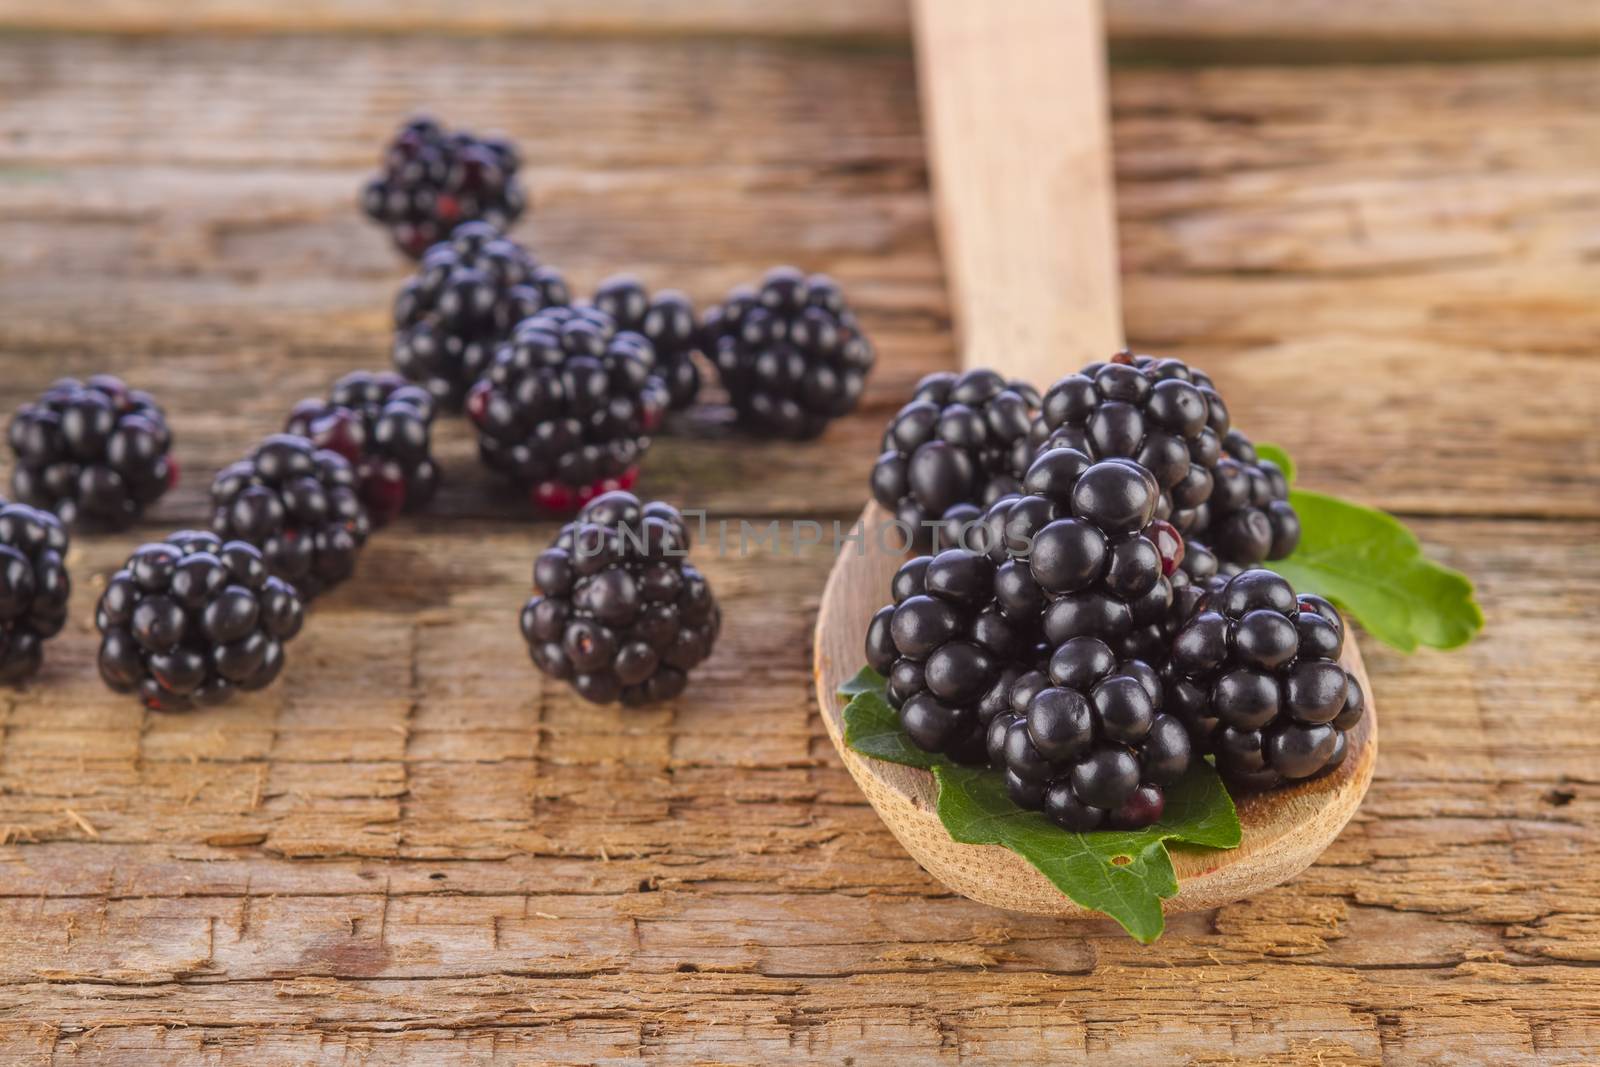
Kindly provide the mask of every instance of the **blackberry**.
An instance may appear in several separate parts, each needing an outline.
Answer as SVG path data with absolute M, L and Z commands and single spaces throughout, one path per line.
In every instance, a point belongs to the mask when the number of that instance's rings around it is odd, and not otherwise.
M 1227 406 L 1207 374 L 1178 360 L 1135 355 L 1125 350 L 1108 362 L 1097 362 L 1059 380 L 1047 391 L 1030 436 L 1037 451 L 1063 446 L 1082 451 L 1096 460 L 1121 457 L 1134 459 L 1154 473 L 1162 493 L 1157 515 L 1171 522 L 1180 533 L 1200 537 L 1226 561 L 1240 566 L 1288 555 L 1298 542 L 1299 524 L 1287 501 L 1287 483 L 1274 464 L 1258 459 L 1247 437 L 1232 428 Z
M 564 513 L 606 491 L 630 488 L 637 477 L 637 466 L 667 408 L 666 388 L 654 373 L 655 361 L 650 342 L 641 334 L 617 331 L 609 316 L 595 308 L 548 308 L 519 323 L 510 340 L 500 346 L 489 369 L 468 398 L 467 412 L 479 432 L 479 452 L 486 465 L 529 489 L 534 503 L 545 510 Z
M 855 409 L 875 356 L 836 282 L 822 275 L 806 276 L 795 268 L 781 267 L 769 271 L 758 288 L 741 287 L 732 292 L 724 303 L 707 313 L 703 326 L 709 354 L 743 426 L 758 434 L 805 440 L 821 433 L 829 421 Z
M 920 380 L 910 401 L 896 414 L 883 435 L 882 453 L 873 467 L 870 484 L 875 499 L 913 532 L 912 546 L 922 552 L 949 539 L 940 535 L 972 520 L 1001 497 L 1021 492 L 1021 479 L 1031 460 L 1030 423 L 1041 401 L 1036 390 L 1021 381 L 1008 382 L 992 370 L 976 369 L 958 375 L 941 371 Z
M 152 710 L 179 710 L 223 703 L 237 690 L 262 690 L 277 678 L 285 663 L 284 645 L 298 633 L 303 621 L 303 602 L 294 585 L 268 573 L 268 564 L 257 547 L 202 531 L 182 531 L 159 543 L 142 545 L 111 578 L 97 605 L 96 624 L 102 638 L 98 661 L 101 677 L 115 691 L 136 694 Z
M 370 530 L 368 511 L 361 501 L 355 468 L 339 453 L 317 447 L 305 437 L 277 433 L 266 438 L 249 456 L 220 471 L 212 485 L 213 529 L 222 539 L 244 541 L 259 548 L 270 573 L 294 585 L 302 597 L 309 601 L 349 577 Z
M 865 643 L 868 663 L 887 679 L 887 700 L 898 710 L 903 728 L 919 748 L 945 754 L 960 763 L 981 764 L 986 760 L 984 740 L 988 723 L 1007 706 L 1012 684 L 1043 657 L 1037 613 L 1008 613 L 996 596 L 997 568 L 987 552 L 961 546 L 907 560 L 891 581 L 892 603 L 878 610 L 869 624 Z
M 178 466 L 169 454 L 172 438 L 163 413 L 150 394 L 129 387 L 115 376 L 97 375 L 83 381 L 63 379 L 54 383 L 38 400 L 19 409 L 10 423 L 8 439 L 17 461 L 12 480 L 13 492 L 21 502 L 52 511 L 68 526 L 84 521 L 117 530 L 130 524 L 177 482 Z
M 652 297 L 638 280 L 626 275 L 617 275 L 601 283 L 593 297 L 593 305 L 611 317 L 618 329 L 642 334 L 652 343 L 657 363 L 657 374 L 666 386 L 671 409 L 678 410 L 690 406 L 697 397 L 700 386 L 700 374 L 693 357 L 700 347 L 699 333 L 693 306 L 685 294 L 674 290 L 659 291 Z
M 1163 814 L 1166 789 L 1189 769 L 1192 743 L 1182 722 L 1162 709 L 1162 687 L 1156 671 L 1141 660 L 1119 660 L 1109 645 L 1096 637 L 1078 636 L 1056 647 L 1045 669 L 1021 677 L 1011 688 L 1009 706 L 990 721 L 985 742 L 992 767 L 1003 774 L 1009 796 L 1021 807 L 1042 811 L 1064 829 L 1080 832 L 1102 829 L 1138 829 L 1156 822 Z
M 52 513 L 0 498 L 0 684 L 16 684 L 34 675 L 42 666 L 44 642 L 61 631 L 66 621 L 71 582 L 64 562 L 70 538 L 63 523 Z
M 498 137 L 480 138 L 465 130 L 450 132 L 429 116 L 417 116 L 405 122 L 384 152 L 381 171 L 364 185 L 361 200 L 365 213 L 388 229 L 398 249 L 415 259 L 460 223 L 479 220 L 504 230 L 520 216 L 526 205 L 526 196 L 515 175 L 520 162 L 511 143 Z
M 643 504 L 631 492 L 611 491 L 591 500 L 534 563 L 534 581 L 539 590 L 521 610 L 521 629 L 535 665 L 547 675 L 570 682 L 581 697 L 598 704 L 619 701 L 630 707 L 670 700 L 684 691 L 689 672 L 710 655 L 720 628 L 720 610 L 705 577 L 685 560 L 691 539 L 678 511 L 663 502 Z
M 432 497 L 439 482 L 439 469 L 431 454 L 430 439 L 435 406 L 430 393 L 393 373 L 357 371 L 338 379 L 327 400 L 307 399 L 294 406 L 286 425 L 286 432 L 310 439 L 317 447 L 339 453 L 355 467 L 362 497 L 374 526 L 385 525 L 406 508 L 422 508 Z
M 518 322 L 542 308 L 570 303 L 570 294 L 559 272 L 540 266 L 527 250 L 485 223 L 470 223 L 456 228 L 448 240 L 430 247 L 414 276 L 403 285 L 393 306 L 396 331 L 393 355 L 396 368 L 407 378 L 424 386 L 442 406 L 458 410 L 468 390 L 485 372 L 496 348 Z
M 1330 603 L 1319 596 L 1296 594 L 1288 581 L 1269 570 L 1255 569 L 1240 573 L 1213 587 L 1173 640 L 1165 687 L 1167 707 L 1187 725 L 1197 751 L 1214 755 L 1218 769 L 1231 786 L 1242 789 L 1264 789 L 1330 772 L 1342 763 L 1348 752 L 1347 733 L 1360 721 L 1366 704 L 1360 685 L 1338 662 L 1345 634 L 1342 619 Z

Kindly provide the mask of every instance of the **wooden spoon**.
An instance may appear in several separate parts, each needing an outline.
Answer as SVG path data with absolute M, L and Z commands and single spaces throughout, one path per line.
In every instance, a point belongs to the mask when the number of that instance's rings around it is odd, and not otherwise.
M 1044 388 L 1064 374 L 1122 348 L 1100 12 L 1092 0 L 1009 0 L 999 5 L 967 0 L 917 0 L 915 7 L 919 71 L 939 208 L 940 234 L 966 367 L 986 366 Z M 1018 911 L 1065 916 L 1088 915 L 1020 856 L 1000 846 L 959 844 L 950 838 L 935 815 L 936 787 L 929 773 L 860 756 L 845 747 L 838 689 L 865 663 L 864 634 L 873 611 L 889 601 L 889 579 L 905 558 L 875 534 L 891 517 L 874 503 L 863 512 L 864 545 L 845 545 L 824 590 L 815 636 L 814 675 L 823 721 L 843 761 L 887 826 L 924 868 L 950 888 L 977 901 Z M 1173 847 L 1180 892 L 1164 904 L 1168 912 L 1213 908 L 1290 879 L 1314 861 L 1350 819 L 1372 779 L 1377 749 L 1376 703 L 1353 637 L 1346 639 L 1342 661 L 1365 689 L 1368 712 L 1349 736 L 1351 751 L 1338 771 L 1322 779 L 1239 800 L 1243 844 L 1228 851 Z

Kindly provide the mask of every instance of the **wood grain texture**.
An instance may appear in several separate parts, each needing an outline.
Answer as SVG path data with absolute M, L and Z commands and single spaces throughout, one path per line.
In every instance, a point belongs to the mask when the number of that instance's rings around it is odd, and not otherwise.
M 407 520 L 377 538 L 354 581 L 319 605 L 279 688 L 200 717 L 146 717 L 92 680 L 94 584 L 140 539 L 202 517 L 206 474 L 343 370 L 382 364 L 397 261 L 350 207 L 357 182 L 397 114 L 422 102 L 524 141 L 537 208 L 524 232 L 585 285 L 622 265 L 708 298 L 784 258 L 837 273 L 860 305 L 883 353 L 866 410 L 798 449 L 675 438 L 650 454 L 646 490 L 723 516 L 854 517 L 882 421 L 919 373 L 954 364 L 907 49 L 741 39 L 503 41 L 221 36 L 172 39 L 0 36 L 0 406 L 8 410 L 55 374 L 109 366 L 157 387 L 175 415 L 187 479 L 138 532 L 79 541 L 73 618 L 36 685 L 0 699 L 0 1063 L 43 1064 L 413 1064 L 654 1059 L 670 1063 L 925 1060 L 1364 1064 L 1586 1064 L 1600 1047 L 1600 735 L 1593 730 L 1600 603 L 1596 209 L 1600 202 L 1600 64 L 1585 60 L 1460 65 L 1112 71 L 1127 320 L 1135 342 L 1211 365 L 1245 428 L 1290 447 L 1310 484 L 1409 511 L 1428 551 L 1477 579 L 1490 623 L 1481 641 L 1451 656 L 1363 647 L 1383 713 L 1383 750 L 1363 809 L 1322 859 L 1289 884 L 1214 911 L 1174 916 L 1159 944 L 1141 949 L 1109 924 L 1011 915 L 949 895 L 892 840 L 834 755 L 810 691 L 809 632 L 831 556 L 818 548 L 703 561 L 731 621 L 716 653 L 677 704 L 641 714 L 590 708 L 528 668 L 512 622 L 549 526 L 517 522 L 518 503 L 479 475 L 460 427 L 441 429 L 450 486 L 437 519 Z

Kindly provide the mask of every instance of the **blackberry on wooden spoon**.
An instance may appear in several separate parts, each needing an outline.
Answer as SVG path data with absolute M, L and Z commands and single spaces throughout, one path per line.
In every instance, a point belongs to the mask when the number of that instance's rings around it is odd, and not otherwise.
M 64 524 L 50 512 L 0 498 L 0 684 L 17 684 L 36 674 L 43 664 L 43 643 L 58 634 L 65 624 L 71 583 L 64 562 L 70 539 Z
M 349 578 L 370 531 L 370 519 L 361 498 L 356 470 L 338 453 L 317 447 L 305 437 L 277 433 L 263 440 L 248 457 L 220 471 L 212 485 L 213 529 L 223 539 L 244 541 L 260 549 L 270 573 L 291 583 L 307 601 Z
M 570 682 L 579 695 L 594 703 L 650 704 L 672 699 L 684 690 L 690 672 L 710 655 L 720 629 L 721 613 L 704 575 L 685 559 L 690 546 L 689 532 L 677 510 L 662 502 L 643 504 L 631 493 L 614 490 L 592 499 L 535 562 L 534 580 L 539 592 L 526 603 L 521 614 L 521 629 L 536 667 L 551 677 Z
M 1021 479 L 1032 458 L 1029 429 L 1040 400 L 1037 390 L 1020 381 L 1007 381 L 994 371 L 979 369 L 956 374 L 941 371 L 920 380 L 911 400 L 893 418 L 884 433 L 882 450 L 869 479 L 875 500 L 913 532 L 912 547 L 925 552 L 931 546 L 955 543 L 953 534 L 998 499 L 1021 491 Z
M 891 582 L 892 603 L 876 612 L 866 634 L 867 662 L 888 680 L 887 699 L 899 711 L 901 723 L 912 740 L 924 750 L 943 753 L 962 763 L 981 763 L 985 761 L 984 736 L 988 723 L 1008 705 L 1011 684 L 1041 659 L 1037 619 L 1007 617 L 995 595 L 996 565 L 985 552 L 959 547 L 911 559 L 901 566 Z
M 743 426 L 759 435 L 796 439 L 817 437 L 830 421 L 855 409 L 875 355 L 837 283 L 824 275 L 806 275 L 790 266 L 770 270 L 758 286 L 735 289 L 724 302 L 707 313 L 703 325 L 709 353 Z
M 404 123 L 385 150 L 380 171 L 364 185 L 361 200 L 365 213 L 388 229 L 398 249 L 415 259 L 461 223 L 480 220 L 503 231 L 523 213 L 527 198 L 516 176 L 520 161 L 511 143 L 499 137 L 480 138 L 466 130 L 449 131 L 430 116 L 416 116 Z
M 136 693 L 151 710 L 173 711 L 225 702 L 236 692 L 258 690 L 270 685 L 284 669 L 286 643 L 300 631 L 304 614 L 302 598 L 294 586 L 270 573 L 260 549 L 239 540 L 225 541 L 209 531 L 182 531 L 160 543 L 142 545 L 110 579 L 96 609 L 96 624 L 102 638 L 97 665 L 105 682 L 117 692 Z
M 1009 705 L 989 722 L 985 744 L 993 767 L 1005 773 L 1008 792 L 1020 806 L 1044 811 L 1067 829 L 1136 828 L 1157 821 L 1164 807 L 1164 789 L 1188 768 L 1189 748 L 1181 724 L 1162 712 L 1162 693 L 1156 668 L 1137 657 L 1140 633 L 1168 617 L 1173 599 L 1172 576 L 1179 572 L 1184 544 L 1170 524 L 1155 517 L 1160 491 L 1152 473 L 1129 459 L 1094 462 L 1082 452 L 1061 445 L 1038 456 L 1023 478 L 1025 495 L 998 501 L 967 537 L 982 540 L 997 563 L 996 590 L 1001 608 L 1010 618 L 1038 619 L 1047 657 L 1041 671 L 1023 676 L 1012 688 Z
M 571 296 L 559 272 L 540 265 L 527 250 L 485 223 L 471 223 L 458 227 L 445 241 L 430 247 L 413 277 L 400 289 L 394 304 L 395 338 L 393 355 L 395 366 L 405 377 L 425 387 L 442 406 L 458 409 L 471 386 L 486 372 L 497 346 L 508 337 L 516 324 L 541 309 L 568 304 Z
M 84 381 L 62 378 L 35 401 L 20 408 L 9 425 L 8 440 L 16 459 L 11 489 L 19 501 L 54 512 L 67 526 L 84 523 L 117 530 L 134 522 L 176 482 L 179 468 L 169 455 L 172 439 L 164 414 L 151 395 L 108 375 L 96 375 Z
M 439 482 L 439 469 L 431 454 L 430 439 L 435 407 L 431 394 L 393 373 L 356 371 L 339 378 L 326 401 L 313 398 L 298 403 L 289 416 L 285 431 L 310 439 L 317 447 L 339 453 L 355 467 L 362 497 L 375 527 L 386 524 L 404 510 L 422 508 L 432 497 Z
M 1364 715 L 1365 697 L 1357 680 L 1338 663 L 1345 637 L 1343 620 L 1330 603 L 1320 597 L 1296 593 L 1286 579 L 1270 571 L 1257 568 L 1237 574 L 1209 593 L 1173 641 L 1166 688 L 1168 707 L 1185 722 L 1199 751 L 1215 755 L 1219 772 L 1236 789 L 1263 789 L 1332 772 L 1348 755 L 1348 733 Z

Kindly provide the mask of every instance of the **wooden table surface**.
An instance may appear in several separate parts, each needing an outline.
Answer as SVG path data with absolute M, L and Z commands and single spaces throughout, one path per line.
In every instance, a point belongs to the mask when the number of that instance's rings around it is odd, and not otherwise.
M 185 480 L 134 533 L 77 540 L 72 621 L 34 685 L 0 697 L 0 1062 L 38 1064 L 353 1064 L 650 1060 L 782 1063 L 931 1060 L 1175 1063 L 1596 1063 L 1600 1052 L 1600 359 L 1600 15 L 1591 3 L 1112 2 L 1114 127 L 1129 333 L 1139 347 L 1199 361 L 1218 377 L 1240 425 L 1297 457 L 1304 483 L 1402 513 L 1434 555 L 1477 580 L 1489 625 L 1467 650 L 1403 656 L 1364 641 L 1384 718 L 1378 777 L 1360 814 L 1320 862 L 1291 884 L 1216 911 L 1176 917 L 1155 946 L 1139 947 L 1110 923 L 1020 918 L 952 897 L 905 856 L 858 793 L 826 740 L 809 685 L 810 625 L 831 553 L 814 548 L 699 557 L 725 607 L 725 635 L 682 699 L 656 711 L 594 709 L 531 670 L 514 625 L 534 554 L 552 534 L 479 470 L 459 422 L 438 431 L 449 484 L 434 511 L 378 534 L 353 581 L 318 605 L 279 687 L 202 715 L 153 716 L 104 691 L 94 674 L 96 587 L 140 539 L 205 520 L 208 476 L 343 371 L 387 363 L 388 303 L 404 268 L 355 208 L 356 189 L 398 117 L 417 105 L 518 140 L 537 209 L 518 232 L 584 287 L 621 267 L 704 300 L 787 260 L 841 278 L 882 352 L 862 410 L 807 446 L 666 439 L 648 456 L 643 491 L 726 519 L 850 519 L 860 506 L 880 427 L 919 374 L 954 364 L 903 13 L 899 0 L 757 3 L 490 3 L 457 20 L 447 4 L 227 0 L 190 15 L 169 0 L 47 5 L 0 1 L 0 405 L 8 411 L 60 374 L 113 370 L 158 391 L 174 419 Z

